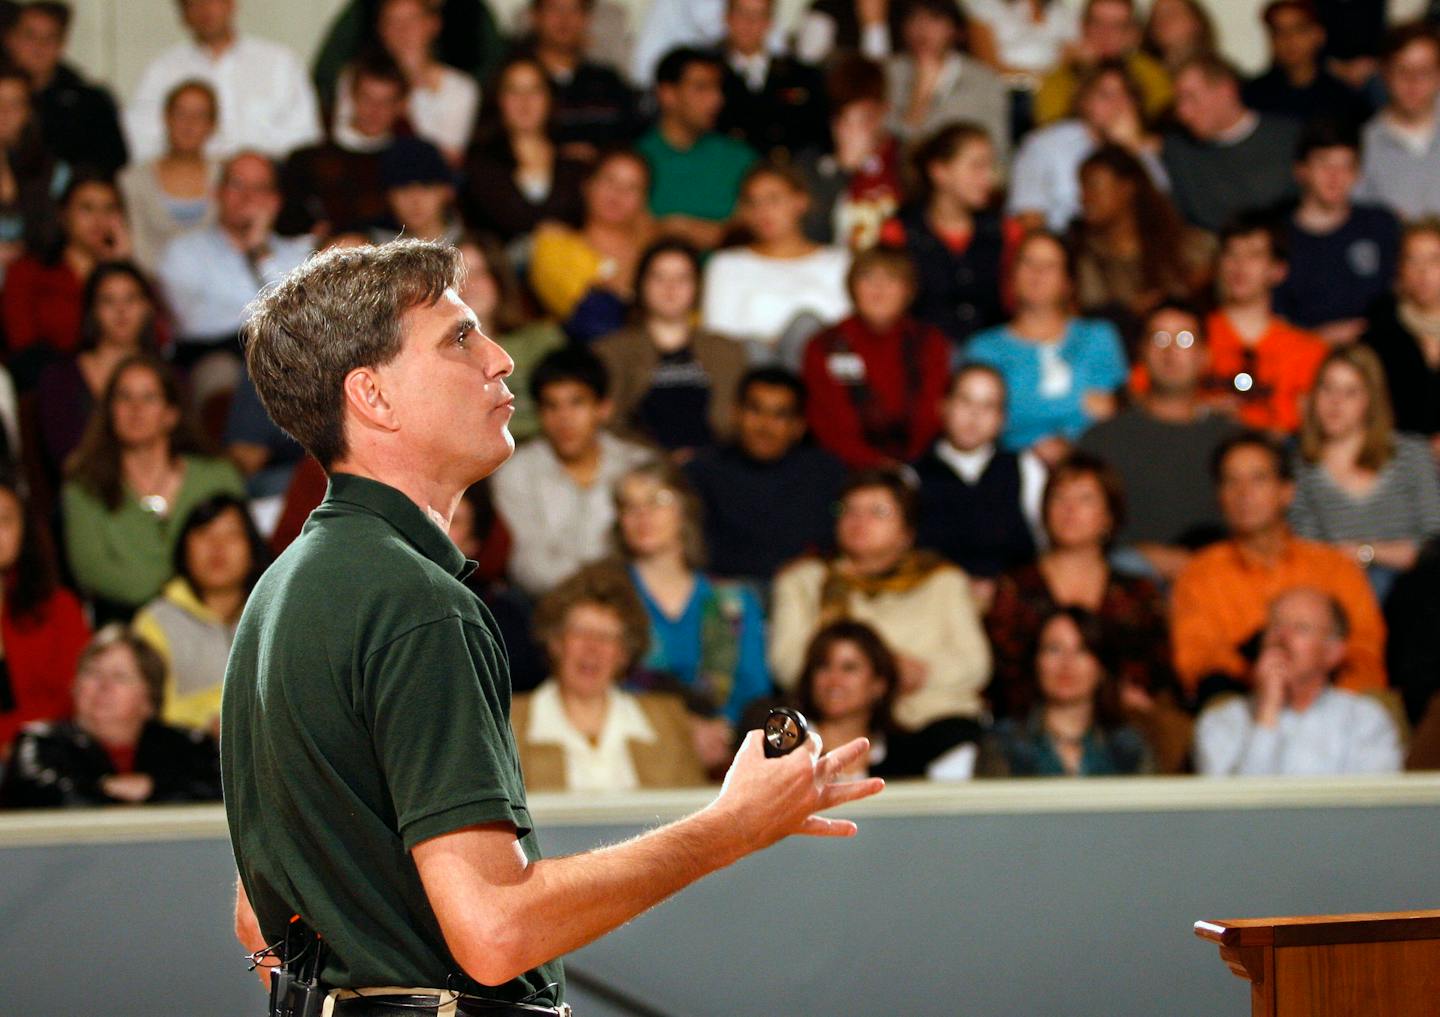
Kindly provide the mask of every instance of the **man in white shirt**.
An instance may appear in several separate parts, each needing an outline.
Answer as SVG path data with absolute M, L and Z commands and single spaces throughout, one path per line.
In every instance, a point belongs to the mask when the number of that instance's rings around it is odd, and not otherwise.
M 157 271 L 168 305 L 176 319 L 178 338 L 175 359 L 183 365 L 193 364 L 214 351 L 239 352 L 237 334 L 245 319 L 246 307 L 265 286 L 275 282 L 302 263 L 314 247 L 310 237 L 280 238 L 272 229 L 281 204 L 276 168 L 265 155 L 249 150 L 236 155 L 223 167 L 216 193 L 217 217 L 214 225 L 181 234 L 166 246 Z
M 613 487 L 623 474 L 653 457 L 648 448 L 619 439 L 602 430 L 611 413 L 605 365 L 587 349 L 566 349 L 550 354 L 537 366 L 530 382 L 538 410 L 542 436 L 525 443 L 491 481 L 495 504 L 513 538 L 509 572 L 514 583 L 530 597 L 542 596 L 583 566 L 603 557 L 611 548 L 611 532 L 615 519 Z
M 164 154 L 163 108 L 167 96 L 177 84 L 193 78 L 207 82 L 217 93 L 220 116 L 219 125 L 207 148 L 207 155 L 223 158 L 243 149 L 255 149 L 277 159 L 321 137 L 317 98 L 301 61 L 290 49 L 269 41 L 238 34 L 234 26 L 235 0 L 177 0 L 182 20 L 193 39 L 166 50 L 148 66 L 125 114 L 125 127 L 132 160 L 143 161 Z
M 1402 751 L 1395 723 L 1385 706 L 1371 697 L 1335 688 L 1331 680 L 1344 658 L 1348 624 L 1344 610 L 1334 598 L 1318 590 L 1304 587 L 1287 591 L 1273 600 L 1254 670 L 1254 691 L 1248 699 L 1232 698 L 1204 710 L 1196 726 L 1196 767 L 1204 775 L 1306 775 L 1397 772 L 1402 766 Z

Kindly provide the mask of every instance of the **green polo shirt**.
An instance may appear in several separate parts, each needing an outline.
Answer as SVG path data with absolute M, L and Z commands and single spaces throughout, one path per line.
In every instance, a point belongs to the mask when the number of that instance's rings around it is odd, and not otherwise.
M 487 608 L 460 580 L 472 567 L 446 535 L 403 493 L 374 481 L 338 473 L 299 537 L 268 570 L 246 604 L 227 667 L 222 704 L 222 768 L 227 816 L 239 873 L 268 943 L 279 939 L 290 915 L 297 912 L 331 944 L 323 980 L 336 987 L 399 986 L 445 987 L 453 975 L 469 991 L 513 1001 L 541 992 L 535 1002 L 559 1002 L 564 990 L 562 966 L 552 961 L 499 988 L 480 987 L 462 976 L 445 943 L 409 852 L 418 842 L 474 824 L 512 823 L 529 860 L 540 858 L 508 719 L 511 694 L 506 653 Z
M 757 158 L 755 152 L 743 143 L 714 132 L 703 135 L 688 151 L 675 148 L 661 135 L 658 128 L 653 128 L 640 139 L 636 147 L 650 166 L 652 178 L 649 208 L 655 217 L 678 214 L 710 221 L 728 220 L 734 209 L 742 178 Z

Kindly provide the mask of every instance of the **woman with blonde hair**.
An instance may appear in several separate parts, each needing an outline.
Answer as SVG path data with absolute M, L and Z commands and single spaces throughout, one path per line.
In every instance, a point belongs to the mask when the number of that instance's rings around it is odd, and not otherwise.
M 1374 351 L 1365 346 L 1337 347 L 1323 361 L 1305 413 L 1300 436 L 1300 459 L 1296 472 L 1296 493 L 1290 512 L 1292 526 L 1300 536 L 1332 543 L 1354 557 L 1367 572 L 1378 599 L 1383 600 L 1397 576 L 1413 567 L 1426 539 L 1440 532 L 1440 483 L 1425 440 L 1395 431 L 1382 364 Z
M 649 645 L 649 616 L 624 571 L 608 563 L 583 568 L 544 598 L 536 615 L 535 628 L 549 658 L 550 676 L 533 691 L 513 698 L 511 721 L 528 790 L 618 791 L 642 788 L 694 786 L 705 783 L 705 773 L 693 746 L 684 700 L 671 692 L 624 692 L 618 687 Z
M 706 557 L 699 500 L 679 469 L 664 460 L 634 468 L 618 481 L 615 491 L 617 548 L 650 620 L 650 648 L 642 663 L 649 672 L 672 675 L 684 692 L 692 715 L 696 749 L 707 769 L 723 764 L 733 748 L 734 732 L 746 705 L 768 694 L 771 688 L 765 658 L 764 619 L 759 600 L 748 587 L 714 580 L 702 571 Z

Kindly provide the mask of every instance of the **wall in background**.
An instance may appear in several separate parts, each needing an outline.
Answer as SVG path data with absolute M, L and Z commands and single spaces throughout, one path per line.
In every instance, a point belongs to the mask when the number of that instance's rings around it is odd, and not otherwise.
M 111 83 L 123 98 L 134 87 L 145 65 L 154 55 L 182 38 L 174 0 L 72 0 L 76 15 L 71 51 L 77 62 L 91 70 L 93 76 Z M 330 22 L 347 0 L 238 0 L 241 24 L 245 30 L 288 43 L 309 58 Z M 1266 0 L 1209 0 L 1225 51 L 1246 69 L 1255 70 L 1265 62 L 1265 43 L 1258 16 Z M 1424 6 L 1424 0 L 1390 0 L 1391 18 L 1399 20 L 1414 16 Z M 526 0 L 491 0 L 492 7 L 507 25 Z M 777 8 L 781 17 L 793 22 L 809 0 L 779 0 Z M 615 0 L 632 10 L 632 25 L 649 5 L 650 0 Z M 1063 0 L 1077 5 L 1081 0 Z

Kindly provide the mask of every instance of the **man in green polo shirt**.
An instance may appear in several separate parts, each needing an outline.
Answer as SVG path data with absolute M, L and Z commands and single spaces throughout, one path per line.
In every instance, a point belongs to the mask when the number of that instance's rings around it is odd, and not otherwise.
M 758 156 L 746 145 L 714 130 L 724 104 L 723 66 L 717 54 L 683 47 L 666 54 L 656 71 L 656 98 L 660 113 L 656 125 L 637 142 L 637 148 L 651 168 L 650 212 L 660 220 L 663 231 L 680 235 L 703 250 L 718 246 L 735 205 L 743 176 Z
M 508 722 L 510 691 L 505 653 L 488 612 L 460 581 L 470 567 L 445 533 L 464 490 L 503 463 L 512 451 L 508 355 L 480 332 L 473 312 L 458 299 L 464 263 L 454 248 L 405 240 L 378 248 L 335 250 L 312 259 L 258 301 L 247 329 L 248 369 L 268 413 L 327 467 L 330 489 L 301 534 L 258 583 L 239 625 L 226 678 L 222 714 L 222 761 L 227 813 L 239 874 L 236 932 L 252 952 L 280 940 L 297 913 L 329 946 L 321 976 L 341 1017 L 436 1013 L 562 1013 L 564 983 L 558 957 L 603 935 L 696 879 L 791 834 L 849 835 L 854 824 L 815 815 L 828 807 L 879 792 L 881 782 L 831 783 L 868 749 L 862 738 L 821 758 L 818 749 L 768 761 L 755 731 L 746 740 L 717 799 L 699 813 L 621 845 L 565 858 L 541 860 Z M 506 1004 L 482 1009 L 474 996 Z

